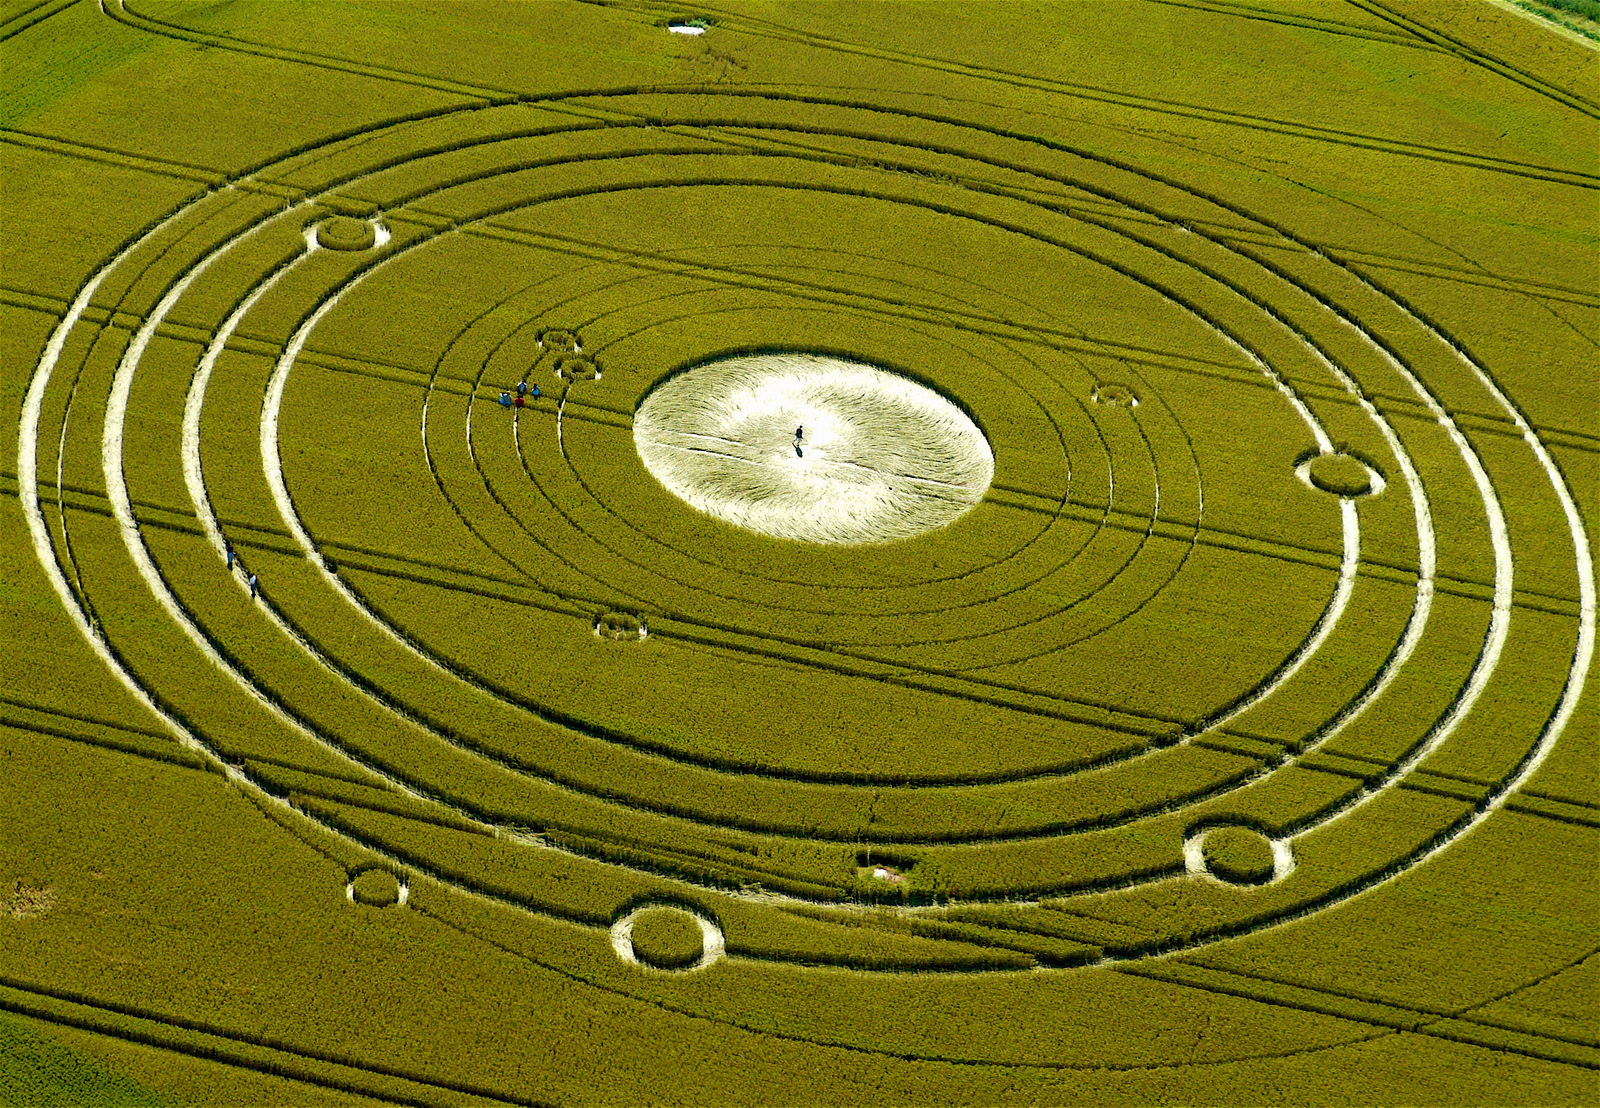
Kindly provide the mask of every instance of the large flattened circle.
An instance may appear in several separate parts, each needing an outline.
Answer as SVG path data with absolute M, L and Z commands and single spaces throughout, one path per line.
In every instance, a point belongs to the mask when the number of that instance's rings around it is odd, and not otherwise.
M 994 454 L 981 430 L 955 404 L 928 387 L 882 368 L 821 354 L 777 353 L 728 358 L 693 367 L 664 381 L 645 398 L 634 418 L 634 444 L 645 466 L 667 489 L 696 509 L 729 523 L 776 538 L 840 545 L 879 543 L 913 536 L 949 524 L 981 500 L 994 474 Z

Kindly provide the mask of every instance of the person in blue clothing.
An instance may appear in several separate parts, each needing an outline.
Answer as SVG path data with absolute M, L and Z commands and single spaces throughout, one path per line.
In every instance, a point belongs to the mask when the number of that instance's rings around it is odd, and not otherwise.
M 526 397 L 528 390 L 528 384 L 526 380 L 519 380 L 516 386 L 515 390 L 518 397 Z
M 258 592 L 258 576 L 254 573 L 249 574 L 248 582 L 251 600 L 257 598 Z
M 512 399 L 508 392 L 502 391 L 499 396 L 498 403 L 503 407 L 508 409 L 512 407 Z

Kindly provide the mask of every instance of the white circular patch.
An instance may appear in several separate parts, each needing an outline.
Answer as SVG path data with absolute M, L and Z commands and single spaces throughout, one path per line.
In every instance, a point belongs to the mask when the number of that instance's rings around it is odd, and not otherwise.
M 981 430 L 951 401 L 913 380 L 877 367 L 817 354 L 784 353 L 735 357 L 702 364 L 665 380 L 647 396 L 634 418 L 634 444 L 646 467 L 665 487 L 692 506 L 725 522 L 774 537 L 829 544 L 880 543 L 908 537 L 949 524 L 981 499 L 993 478 L 994 454 Z

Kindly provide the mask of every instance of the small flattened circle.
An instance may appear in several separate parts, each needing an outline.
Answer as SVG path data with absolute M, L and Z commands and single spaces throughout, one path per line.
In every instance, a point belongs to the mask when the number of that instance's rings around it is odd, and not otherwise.
M 670 491 L 695 508 L 725 522 L 773 537 L 814 543 L 852 545 L 889 542 L 946 526 L 981 500 L 993 477 L 994 453 L 979 427 L 949 399 L 910 378 L 874 366 L 813 353 L 781 353 L 735 357 L 704 363 L 665 380 L 646 397 L 634 417 L 634 445 L 647 469 Z
M 539 347 L 547 353 L 564 354 L 581 352 L 581 341 L 577 332 L 563 328 L 549 328 L 540 332 L 536 340 Z
M 1093 390 L 1090 398 L 1097 404 L 1114 407 L 1135 408 L 1141 403 L 1138 394 L 1131 388 L 1125 385 L 1114 383 L 1102 383 Z
M 1190 834 L 1184 845 L 1186 868 L 1190 874 L 1204 876 L 1228 885 L 1243 886 L 1260 885 L 1282 879 L 1295 869 L 1292 850 L 1288 840 L 1273 839 L 1257 828 L 1239 824 L 1221 824 L 1202 827 Z
M 697 963 L 703 954 L 703 938 L 698 920 L 688 913 L 664 907 L 644 910 L 635 917 L 631 936 L 636 957 L 645 964 L 661 969 L 683 970 Z
M 716 921 L 698 910 L 687 905 L 667 902 L 648 902 L 635 907 L 614 922 L 610 934 L 612 947 L 622 961 L 649 969 L 668 972 L 687 972 L 707 968 L 726 955 L 724 934 Z
M 373 222 L 349 216 L 335 215 L 316 224 L 315 232 L 317 244 L 324 249 L 354 252 L 368 250 L 378 244 L 378 228 Z
M 599 379 L 602 375 L 598 364 L 592 359 L 577 353 L 564 353 L 554 359 L 553 368 L 557 376 L 570 381 L 586 381 Z
M 372 868 L 355 873 L 347 886 L 347 897 L 355 903 L 376 907 L 385 907 L 405 903 L 409 889 L 399 876 L 386 869 Z
M 1270 845 L 1260 833 L 1244 827 L 1221 827 L 1213 830 L 1206 838 L 1202 849 L 1207 871 L 1220 880 L 1235 884 L 1259 884 L 1271 879 L 1273 871 L 1273 860 Z
M 1315 455 L 1302 461 L 1296 468 L 1297 476 L 1310 487 L 1344 498 L 1350 499 L 1378 494 L 1386 485 L 1386 480 L 1380 471 L 1372 464 L 1351 454 L 1342 452 L 1329 452 Z
M 650 634 L 644 618 L 631 612 L 619 611 L 608 611 L 596 618 L 594 629 L 597 636 L 614 641 L 623 642 L 643 641 Z

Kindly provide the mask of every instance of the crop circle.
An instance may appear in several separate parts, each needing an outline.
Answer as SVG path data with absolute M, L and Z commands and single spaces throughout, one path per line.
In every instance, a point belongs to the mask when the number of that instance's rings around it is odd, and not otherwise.
M 803 352 L 734 357 L 697 366 L 667 379 L 648 394 L 634 419 L 634 444 L 645 466 L 666 488 L 693 507 L 725 522 L 777 538 L 841 545 L 888 542 L 944 527 L 980 501 L 992 479 L 995 461 L 987 439 L 965 413 L 931 389 L 891 371 L 834 357 Z
M 92 96 L 26 103 L 20 226 L 13 352 L 32 359 L 8 477 L 49 650 L 16 677 L 55 683 L 7 708 L 7 735 L 71 770 L 109 760 L 103 795 L 171 808 L 180 848 L 225 861 L 245 823 L 273 894 L 205 949 L 282 978 L 284 942 L 382 967 L 396 1019 L 426 1024 L 444 992 L 486 1026 L 547 1028 L 604 1047 L 610 1025 L 661 1030 L 644 1086 L 611 1065 L 617 1098 L 647 1099 L 692 1039 L 685 1095 L 747 1089 L 796 1058 L 901 1084 L 942 1067 L 968 1098 L 1138 1095 L 1196 1073 L 1327 1072 L 1425 1047 L 1491 1062 L 1497 1089 L 1542 1089 L 1594 1052 L 1534 1010 L 1588 971 L 1577 844 L 1590 831 L 1596 601 L 1581 363 L 1599 306 L 1575 259 L 1570 200 L 1597 180 L 1567 152 L 1549 52 L 1499 49 L 1497 15 L 1436 36 L 1416 10 L 1308 20 L 1243 5 L 1162 6 L 1160 23 L 1220 29 L 1278 59 L 1352 51 L 1398 78 L 1358 120 L 1329 118 L 1327 94 L 1141 67 L 1150 27 L 1108 41 L 1089 10 L 1063 5 L 1072 72 L 1019 74 L 971 19 L 935 27 L 733 10 L 699 43 L 660 33 L 672 11 L 629 5 L 525 6 L 494 29 L 531 67 L 452 44 L 397 53 L 395 28 L 317 19 L 263 33 L 241 4 L 193 18 L 121 0 L 25 12 L 23 44 L 104 28 L 119 41 L 173 34 Z M 524 1034 L 485 1054 L 481 1034 L 393 1035 L 368 1020 L 316 1028 L 292 1012 L 300 1052 L 250 1047 L 273 1071 L 393 1095 L 575 1096 L 544 1041 Z M 75 126 L 85 102 L 111 105 L 167 57 L 211 71 L 243 47 L 240 97 L 214 128 Z M 222 996 L 207 1026 L 247 1040 L 290 988 L 267 985 Z M 83 1019 L 101 1027 L 153 984 L 101 972 Z M 259 94 L 283 83 L 357 89 L 311 116 Z M 69 886 L 103 900 L 132 888 L 98 859 Z M 1468 956 L 1483 909 L 1496 914 L 1497 957 Z M 1407 99 L 1454 72 L 1449 104 Z M 896 388 L 955 411 L 937 427 Z M 67 206 L 83 230 L 53 250 Z M 948 498 L 945 521 L 904 507 Z
M 725 956 L 725 940 L 720 924 L 702 912 L 683 904 L 651 901 L 636 906 L 614 922 L 610 934 L 613 950 L 622 961 L 652 970 L 671 972 L 686 972 L 708 968 Z
M 1141 403 L 1138 394 L 1131 388 L 1123 384 L 1105 383 L 1095 387 L 1091 397 L 1096 403 L 1112 407 L 1135 408 Z
M 540 332 L 536 341 L 541 350 L 553 355 L 561 355 L 581 352 L 581 342 L 576 332 L 563 328 L 551 328 Z
M 1202 847 L 1205 869 L 1213 876 L 1230 884 L 1247 885 L 1262 884 L 1270 880 L 1274 873 L 1274 858 L 1271 843 L 1263 834 L 1252 828 L 1237 826 L 1220 826 L 1209 830 L 1204 837 Z
M 674 127 L 572 125 L 558 166 L 518 106 L 441 122 L 450 156 L 421 123 L 366 172 L 357 146 L 324 190 L 367 189 L 401 239 L 375 260 L 310 250 L 304 222 L 333 202 L 315 190 L 280 214 L 251 215 L 210 194 L 107 264 L 187 264 L 168 294 L 126 306 L 140 328 L 115 364 L 99 464 L 128 555 L 126 591 L 149 593 L 227 687 L 306 755 L 512 851 L 551 850 L 626 884 L 607 908 L 674 883 L 699 889 L 745 945 L 775 903 L 841 919 L 883 897 L 936 923 L 952 901 L 1026 914 L 1049 898 L 1072 899 L 1114 916 L 1163 905 L 1131 931 L 1087 935 L 1083 958 L 1138 959 L 1274 926 L 1359 894 L 1450 846 L 1532 774 L 1569 719 L 1593 642 L 1592 572 L 1567 552 L 1570 592 L 1552 607 L 1552 665 L 1524 666 L 1507 627 L 1520 627 L 1508 533 L 1531 550 L 1583 550 L 1560 473 L 1531 429 L 1480 456 L 1428 385 L 1437 373 L 1518 428 L 1516 408 L 1424 322 L 1282 228 L 1252 222 L 1253 233 L 1294 251 L 1304 269 L 1287 276 L 1176 210 L 1211 205 L 1212 226 L 1247 224 L 1250 214 L 1081 152 L 914 114 L 829 103 L 741 124 L 782 141 L 709 168 L 688 136 L 741 118 L 733 94 L 708 118 L 700 98 L 660 94 L 648 107 Z M 225 530 L 262 507 L 216 459 L 255 456 L 291 551 L 256 606 L 304 671 L 371 714 L 364 728 L 327 729 L 312 693 L 241 666 L 204 616 L 230 586 Z M 76 604 L 70 553 L 39 510 L 39 444 L 64 439 L 45 414 L 70 409 L 74 327 L 90 327 L 91 282 L 40 364 L 21 441 L 19 483 L 41 561 L 104 660 L 155 706 L 179 700 L 138 639 Z M 203 534 L 195 565 L 165 577 L 138 518 L 172 474 L 115 445 L 147 401 L 134 376 L 167 374 L 185 416 L 180 470 Z M 1372 804 L 1415 799 L 1394 789 L 1464 747 L 1478 795 L 1428 812 L 1378 869 L 1348 863 Z M 341 454 L 326 448 L 326 416 L 349 396 L 345 373 L 390 373 L 372 351 L 404 349 L 418 399 L 382 406 L 394 429 Z M 1071 181 L 1112 207 L 1145 196 L 1126 226 L 893 168 L 934 156 L 973 181 L 1035 168 L 1042 189 Z M 1448 602 L 1473 649 L 1448 680 L 1449 712 L 1427 712 L 1407 670 L 1436 655 L 1436 586 L 1452 560 L 1473 587 Z M 1464 721 L 1511 673 L 1544 707 L 1538 726 L 1489 750 Z M 168 722 L 267 805 L 301 786 L 186 723 L 203 705 Z M 395 845 L 337 813 L 332 833 L 475 891 L 498 888 L 496 876 L 442 866 L 428 841 Z M 599 376 L 607 382 L 510 415 L 478 400 L 540 363 L 572 382 Z M 873 968 L 863 930 L 841 924 L 825 944 L 758 948 L 751 960 Z M 997 259 L 982 281 L 910 260 L 901 243 L 919 237 Z M 1272 828 L 1272 903 L 1264 908 L 1259 849 L 1186 831 L 1223 818 Z M 175 305 L 210 329 L 191 362 L 151 341 Z M 873 145 L 871 162 L 795 155 L 794 133 Z M 1106 293 L 1070 310 L 1015 273 L 1051 273 Z M 611 227 L 610 261 L 573 265 L 567 228 Z M 266 381 L 225 354 L 242 323 L 273 352 Z M 1284 769 L 1331 778 L 1291 812 L 1278 792 Z M 237 263 L 243 301 L 181 282 Z M 456 279 L 478 299 L 448 322 L 424 311 Z M 594 906 L 542 888 L 550 915 L 594 927 Z M 1389 357 L 1367 310 L 1433 357 Z M 232 230 L 193 238 L 168 258 L 164 234 L 195 219 Z M 1367 396 L 1405 396 L 1430 418 L 1392 422 Z M 867 847 L 904 879 L 862 878 L 852 858 Z M 656 205 L 664 218 L 614 231 L 621 204 Z M 1503 511 L 1534 477 L 1549 511 Z M 642 132 L 691 161 L 639 159 Z M 1184 905 L 1195 887 L 1216 899 L 1202 927 Z M 645 629 L 634 611 L 650 611 L 650 649 L 612 649 Z M 788 218 L 752 236 L 749 213 L 781 209 Z M 824 234 L 846 222 L 865 230 L 846 244 Z M 1185 268 L 1182 297 L 1160 275 Z M 220 406 L 247 419 L 201 419 Z M 1209 642 L 1204 667 L 1186 638 Z
M 699 962 L 704 952 L 703 938 L 698 919 L 688 913 L 665 907 L 644 909 L 634 917 L 631 935 L 635 955 L 644 963 L 659 969 L 678 970 L 689 968 Z
M 388 907 L 404 902 L 407 890 L 404 882 L 392 871 L 382 868 L 371 868 L 355 873 L 347 887 L 347 895 L 353 902 L 374 907 Z
M 608 611 L 597 617 L 594 625 L 596 634 L 602 638 L 619 642 L 633 642 L 640 641 L 648 637 L 648 628 L 644 618 L 632 612 L 620 611 Z
M 349 216 L 335 215 L 321 221 L 315 226 L 316 240 L 319 246 L 331 250 L 353 252 L 369 250 L 376 244 L 378 235 L 376 226 L 370 221 Z
M 576 353 L 565 353 L 557 356 L 552 363 L 554 371 L 557 376 L 569 381 L 591 381 L 599 379 L 601 375 L 599 367 L 593 359 Z
M 1376 467 L 1360 458 L 1344 452 L 1329 452 L 1319 454 L 1301 463 L 1297 468 L 1297 473 L 1308 485 L 1325 492 L 1347 499 L 1369 496 L 1382 491 L 1386 484 L 1385 478 Z

